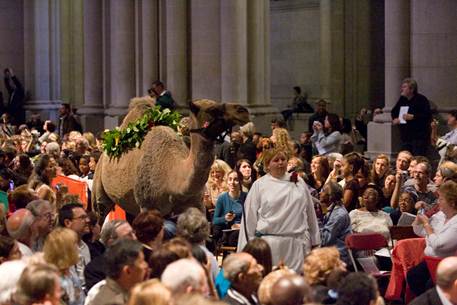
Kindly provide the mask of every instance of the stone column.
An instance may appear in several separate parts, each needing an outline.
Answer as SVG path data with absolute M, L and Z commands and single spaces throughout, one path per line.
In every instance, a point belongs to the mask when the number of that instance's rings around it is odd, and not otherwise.
M 410 43 L 411 39 L 410 22 L 411 9 L 409 0 L 400 1 L 392 0 L 385 0 L 385 103 L 384 114 L 375 118 L 374 122 L 370 122 L 368 126 L 368 155 L 374 156 L 380 153 L 384 153 L 390 155 L 395 155 L 399 150 L 400 146 L 400 142 L 398 129 L 391 125 L 391 117 L 390 112 L 399 97 L 399 90 L 402 80 L 406 77 L 410 76 Z
M 247 76 L 248 66 L 247 43 L 248 38 L 247 35 L 248 31 L 247 26 L 247 11 L 248 1 L 242 0 L 222 0 L 221 5 L 221 97 L 222 102 L 233 101 L 246 105 L 248 98 L 248 80 Z
M 190 83 L 192 90 L 192 99 L 206 98 L 221 101 L 221 41 L 220 30 L 221 26 L 220 21 L 221 4 L 220 0 L 207 1 L 205 0 L 191 0 L 190 12 L 192 23 L 190 36 L 191 38 L 191 54 L 190 59 L 192 68 L 190 73 L 191 77 Z
M 104 53 L 103 61 L 104 87 L 105 115 L 105 128 L 112 128 L 120 124 L 121 116 L 127 113 L 129 101 L 135 94 L 135 22 L 134 18 L 135 14 L 133 1 L 112 0 L 103 2 L 104 6 L 105 21 L 103 34 L 105 34 L 103 51 Z
M 25 52 L 24 56 L 25 64 L 25 82 L 31 93 L 31 99 L 24 108 L 28 111 L 41 113 L 43 119 L 50 119 L 57 122 L 57 110 L 60 104 L 60 6 L 58 0 L 43 1 L 37 0 L 31 0 L 29 1 L 24 1 L 24 44 Z
M 166 86 L 171 92 L 177 104 L 181 106 L 185 106 L 190 95 L 188 91 L 188 31 L 187 1 L 183 0 L 167 0 L 160 2 L 160 7 L 161 29 L 160 33 L 161 55 L 161 61 L 160 74 Z
M 84 0 L 83 5 L 83 67 L 84 84 L 83 95 L 83 105 L 78 109 L 84 129 L 96 132 L 104 129 L 104 123 L 103 87 L 103 8 L 102 1 Z
M 159 5 L 158 0 L 135 0 L 135 11 L 136 33 L 135 39 L 136 51 L 135 55 L 136 77 L 136 96 L 142 96 L 147 94 L 147 90 L 151 87 L 152 82 L 159 79 Z
M 321 92 L 320 96 L 331 103 L 329 107 L 331 111 L 340 113 L 344 112 L 344 100 L 345 90 L 344 92 L 345 70 L 344 59 L 345 55 L 344 32 L 345 26 L 344 13 L 345 3 L 341 0 L 323 0 L 320 2 L 321 32 L 321 46 L 320 51 L 321 73 Z

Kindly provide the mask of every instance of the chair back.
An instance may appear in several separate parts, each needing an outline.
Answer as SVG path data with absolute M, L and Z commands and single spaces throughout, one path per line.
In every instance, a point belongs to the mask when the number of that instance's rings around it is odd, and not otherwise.
M 388 246 L 388 243 L 386 239 L 382 234 L 378 233 L 353 233 L 355 234 L 350 234 L 346 236 L 345 242 L 348 249 L 355 250 L 375 250 L 383 248 Z
M 432 280 L 435 285 L 436 281 L 436 272 L 438 264 L 440 263 L 443 258 L 441 257 L 428 256 L 424 256 L 424 259 L 426 263 Z
M 394 247 L 394 240 L 401 240 L 411 238 L 415 238 L 419 237 L 415 234 L 412 226 L 393 226 L 389 227 L 389 229 L 390 234 L 391 238 L 392 248 Z

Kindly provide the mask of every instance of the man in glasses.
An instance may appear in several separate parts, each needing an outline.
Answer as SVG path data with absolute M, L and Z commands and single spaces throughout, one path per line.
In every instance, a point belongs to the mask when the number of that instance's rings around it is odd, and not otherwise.
M 34 239 L 32 242 L 32 251 L 37 252 L 42 251 L 44 241 L 49 233 L 53 230 L 54 226 L 54 221 L 55 217 L 50 203 L 46 200 L 39 199 L 31 201 L 27 204 L 26 209 L 32 213 L 35 218 L 32 224 L 32 230 L 34 233 Z
M 64 205 L 59 211 L 58 214 L 58 222 L 60 226 L 65 227 L 74 231 L 77 233 L 79 240 L 78 244 L 79 252 L 79 263 L 75 266 L 76 272 L 82 284 L 83 289 L 85 289 L 84 270 L 85 266 L 89 263 L 91 259 L 90 252 L 89 248 L 86 243 L 82 240 L 82 236 L 90 232 L 89 225 L 89 218 L 86 212 L 81 204 L 77 203 L 72 203 Z

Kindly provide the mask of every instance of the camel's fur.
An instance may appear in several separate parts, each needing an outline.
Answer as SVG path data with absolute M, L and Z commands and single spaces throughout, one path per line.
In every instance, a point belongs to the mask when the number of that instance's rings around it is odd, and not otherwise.
M 104 153 L 100 159 L 95 172 L 92 200 L 103 217 L 115 202 L 120 204 L 126 211 L 132 214 L 137 214 L 141 207 L 146 209 L 155 208 L 161 211 L 162 215 L 176 214 L 191 206 L 202 208 L 201 199 L 202 192 L 209 173 L 210 167 L 214 159 L 213 149 L 214 145 L 213 139 L 207 139 L 198 133 L 191 133 L 191 146 L 190 151 L 179 136 L 170 127 L 158 126 L 152 128 L 146 136 L 142 145 L 139 149 L 134 149 L 125 154 L 118 159 L 111 159 Z M 215 117 L 221 119 L 230 126 L 247 123 L 249 115 L 244 107 L 234 104 L 219 104 L 210 100 L 199 100 L 191 103 L 192 119 L 192 128 L 198 128 Z M 138 119 L 151 104 L 139 101 L 131 104 L 130 110 L 120 128 L 126 127 L 127 123 Z

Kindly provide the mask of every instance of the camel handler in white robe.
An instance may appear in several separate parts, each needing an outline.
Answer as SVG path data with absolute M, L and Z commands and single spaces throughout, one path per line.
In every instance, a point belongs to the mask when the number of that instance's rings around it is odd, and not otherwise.
M 320 245 L 320 236 L 317 219 L 310 193 L 304 181 L 294 173 L 287 173 L 288 152 L 280 149 L 273 149 L 265 154 L 264 166 L 267 170 L 267 174 L 256 181 L 254 183 L 248 194 L 244 205 L 245 213 L 241 222 L 237 251 L 242 251 L 248 240 L 259 236 L 269 243 L 272 250 L 273 264 L 276 265 L 280 262 L 301 274 L 305 256 L 309 253 L 311 249 Z

